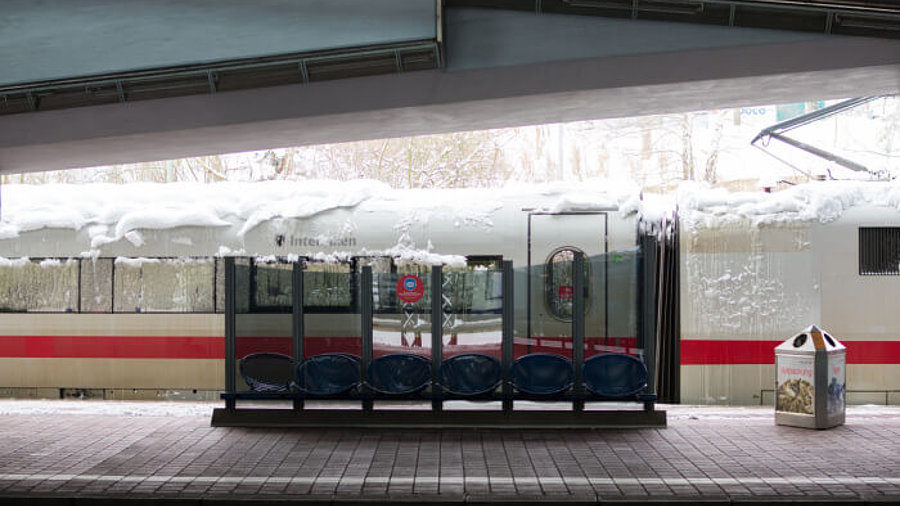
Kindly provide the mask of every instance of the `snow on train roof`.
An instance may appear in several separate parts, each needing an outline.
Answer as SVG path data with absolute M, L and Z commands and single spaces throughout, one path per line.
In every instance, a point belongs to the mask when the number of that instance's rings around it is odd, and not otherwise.
M 427 221 L 431 213 L 449 216 L 462 226 L 493 227 L 491 215 L 505 206 L 518 210 L 525 208 L 549 212 L 569 212 L 618 209 L 621 214 L 636 214 L 648 222 L 656 222 L 677 204 L 681 216 L 689 221 L 700 220 L 707 223 L 749 218 L 755 224 L 818 220 L 824 223 L 836 220 L 847 208 L 863 205 L 885 206 L 900 209 L 900 183 L 845 181 L 817 182 L 799 185 L 769 194 L 762 192 L 731 192 L 695 183 L 682 183 L 672 196 L 641 195 L 636 184 L 592 180 L 579 183 L 537 184 L 513 183 L 499 189 L 397 190 L 383 183 L 371 180 L 340 181 L 317 180 L 313 181 L 274 181 L 254 183 L 168 183 L 57 185 L 7 185 L 3 187 L 0 227 L 0 239 L 14 238 L 25 232 L 49 228 L 86 229 L 95 248 L 124 238 L 137 229 L 167 229 L 186 226 L 211 227 L 236 227 L 239 237 L 265 221 L 278 218 L 307 218 L 335 209 L 353 209 L 358 212 L 392 212 Z
M 630 185 L 611 185 L 604 181 L 593 181 L 572 185 L 539 185 L 513 184 L 497 189 L 396 190 L 383 183 L 371 180 L 338 181 L 317 180 L 313 181 L 274 181 L 251 183 L 177 183 L 93 184 L 7 185 L 2 188 L 2 215 L 0 219 L 0 239 L 16 238 L 22 233 L 46 228 L 87 229 L 95 247 L 124 238 L 132 231 L 140 229 L 167 229 L 186 226 L 211 227 L 239 227 L 238 236 L 242 236 L 261 223 L 275 218 L 307 218 L 330 210 L 353 208 L 361 212 L 391 211 L 397 213 L 414 213 L 420 218 L 432 212 L 453 216 L 461 224 L 491 226 L 490 214 L 509 204 L 552 212 L 617 209 L 624 203 L 638 198 L 637 186 Z
M 676 193 L 680 216 L 688 222 L 710 225 L 748 219 L 755 225 L 808 221 L 817 221 L 828 224 L 840 218 L 847 209 L 860 206 L 875 206 L 892 208 L 900 210 L 900 181 L 887 182 L 863 181 L 824 181 L 796 185 L 784 190 L 771 193 L 757 192 L 730 192 L 724 189 L 713 189 L 701 184 L 687 183 L 680 185 Z

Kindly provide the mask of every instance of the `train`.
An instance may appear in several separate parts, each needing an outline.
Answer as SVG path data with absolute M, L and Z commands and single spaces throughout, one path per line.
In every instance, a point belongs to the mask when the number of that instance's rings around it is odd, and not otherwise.
M 447 302 L 444 353 L 499 353 L 502 298 L 500 262 L 513 262 L 516 354 L 543 352 L 572 356 L 572 258 L 585 255 L 585 355 L 610 352 L 627 353 L 649 361 L 663 401 L 705 404 L 772 404 L 774 400 L 774 346 L 813 323 L 847 344 L 847 402 L 900 404 L 900 314 L 894 310 L 893 296 L 900 291 L 900 186 L 891 182 L 813 182 L 777 192 L 732 193 L 687 185 L 676 195 L 646 195 L 633 185 L 594 180 L 574 185 L 510 185 L 500 189 L 396 190 L 375 181 L 276 181 L 260 183 L 3 186 L 0 226 L 0 396 L 19 397 L 133 399 L 216 399 L 224 387 L 225 259 L 233 257 L 240 273 L 234 304 L 240 316 L 239 356 L 261 351 L 290 352 L 290 272 L 295 262 L 304 265 L 305 353 L 357 353 L 359 344 L 359 273 L 365 265 L 373 269 L 375 353 L 429 353 L 427 295 L 413 305 L 399 301 L 395 281 L 406 275 L 427 281 L 430 266 L 443 265 Z

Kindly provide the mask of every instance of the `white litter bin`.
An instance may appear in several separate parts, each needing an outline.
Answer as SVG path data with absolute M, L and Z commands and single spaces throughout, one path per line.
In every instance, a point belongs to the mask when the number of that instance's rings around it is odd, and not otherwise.
M 776 382 L 775 403 L 775 424 L 821 429 L 842 425 L 845 420 L 845 391 L 846 347 L 828 333 L 813 325 L 775 347 Z

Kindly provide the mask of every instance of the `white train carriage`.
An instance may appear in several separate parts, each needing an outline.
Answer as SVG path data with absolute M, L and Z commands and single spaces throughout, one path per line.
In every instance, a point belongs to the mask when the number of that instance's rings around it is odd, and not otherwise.
M 774 346 L 814 322 L 847 345 L 847 400 L 851 403 L 900 404 L 900 315 L 896 302 L 900 287 L 900 194 L 896 185 L 881 183 L 823 183 L 781 195 L 735 196 L 714 204 L 686 205 L 681 214 L 680 256 L 681 348 L 681 401 L 687 403 L 772 404 L 774 400 Z
M 110 398 L 212 398 L 224 387 L 224 297 L 223 256 L 234 256 L 254 271 L 250 283 L 239 292 L 246 295 L 244 347 L 238 339 L 238 353 L 289 350 L 291 326 L 288 312 L 290 279 L 287 261 L 306 256 L 307 355 L 323 350 L 353 352 L 360 331 L 354 281 L 361 265 L 372 264 L 376 273 L 416 273 L 432 263 L 444 263 L 450 271 L 469 265 L 470 277 L 491 275 L 501 258 L 518 266 L 516 285 L 517 344 L 521 352 L 547 351 L 571 356 L 571 259 L 577 250 L 587 256 L 586 330 L 589 355 L 610 349 L 637 354 L 637 213 L 618 210 L 624 202 L 633 208 L 637 194 L 532 187 L 507 190 L 392 191 L 376 183 L 282 183 L 270 184 L 5 187 L 0 256 L 6 259 L 0 267 L 0 393 L 19 396 L 89 395 Z M 454 294 L 456 317 L 446 335 L 446 352 L 473 350 L 499 354 L 500 283 L 484 277 L 476 290 L 461 288 Z M 427 339 L 400 334 L 394 309 L 375 319 L 383 353 L 400 348 L 428 353 Z
M 586 355 L 614 350 L 643 355 L 637 339 L 650 314 L 681 325 L 660 325 L 655 361 L 661 398 L 690 403 L 770 404 L 774 393 L 774 345 L 812 323 L 822 326 L 848 345 L 847 401 L 900 404 L 900 312 L 895 309 L 900 279 L 900 191 L 895 183 L 814 184 L 772 194 L 681 193 L 677 236 L 663 242 L 681 246 L 666 253 L 674 268 L 664 272 L 660 288 L 677 280 L 673 297 L 656 297 L 639 282 L 643 239 L 640 222 L 653 223 L 636 192 L 606 192 L 602 187 L 395 191 L 373 182 L 278 183 L 269 184 L 4 187 L 0 252 L 0 394 L 22 396 L 94 395 L 109 398 L 214 398 L 224 385 L 224 256 L 237 256 L 244 265 L 265 266 L 244 289 L 247 327 L 244 352 L 289 350 L 291 330 L 286 308 L 290 278 L 285 260 L 309 256 L 304 296 L 307 307 L 307 355 L 323 351 L 355 351 L 360 331 L 353 278 L 362 265 L 372 265 L 375 273 L 420 273 L 431 263 L 441 263 L 470 277 L 454 289 L 454 317 L 445 334 L 445 353 L 470 350 L 499 354 L 499 283 L 492 281 L 499 258 L 515 264 L 516 354 L 541 351 L 571 355 L 571 257 L 576 250 L 587 254 Z M 427 322 L 401 329 L 391 288 L 376 285 L 375 341 L 383 354 L 397 349 L 428 354 Z

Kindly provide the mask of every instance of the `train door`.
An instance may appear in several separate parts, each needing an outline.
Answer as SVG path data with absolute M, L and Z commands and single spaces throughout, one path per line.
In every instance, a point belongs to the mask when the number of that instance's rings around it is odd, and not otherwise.
M 529 268 L 527 302 L 527 350 L 522 350 L 529 353 L 540 352 L 556 353 L 571 357 L 571 340 L 573 293 L 572 262 L 577 251 L 583 253 L 585 258 L 585 335 L 588 345 L 606 337 L 607 294 L 606 289 L 607 213 L 573 213 L 551 214 L 533 213 L 529 215 L 528 234 L 528 260 Z

